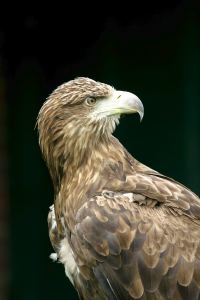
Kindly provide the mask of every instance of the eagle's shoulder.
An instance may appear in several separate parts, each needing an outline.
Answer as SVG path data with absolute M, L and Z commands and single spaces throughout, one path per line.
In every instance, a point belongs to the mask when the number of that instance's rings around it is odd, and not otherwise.
M 168 210 L 168 214 L 176 214 L 180 215 L 184 214 L 194 220 L 200 220 L 200 198 L 188 188 L 179 182 L 156 171 L 139 162 L 139 161 L 132 157 L 130 153 L 124 148 L 116 138 L 112 138 L 112 142 L 114 146 L 113 148 L 118 149 L 120 159 L 113 160 L 109 163 L 106 166 L 103 173 L 103 178 L 108 178 L 108 179 L 104 188 L 111 191 L 139 194 L 146 199 L 149 205 L 150 198 L 158 206 L 165 206 Z M 146 205 L 144 201 L 138 201 L 138 204 L 142 204 Z

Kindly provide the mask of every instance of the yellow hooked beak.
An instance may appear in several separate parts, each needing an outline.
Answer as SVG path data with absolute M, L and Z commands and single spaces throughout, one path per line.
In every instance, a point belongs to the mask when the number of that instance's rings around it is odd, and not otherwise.
M 144 113 L 144 108 L 142 103 L 140 99 L 135 95 L 129 92 L 119 91 L 114 91 L 112 95 L 106 98 L 100 100 L 95 109 L 96 115 L 101 115 L 101 117 L 105 116 L 118 115 L 122 114 L 139 113 L 140 117 L 140 120 L 142 120 Z

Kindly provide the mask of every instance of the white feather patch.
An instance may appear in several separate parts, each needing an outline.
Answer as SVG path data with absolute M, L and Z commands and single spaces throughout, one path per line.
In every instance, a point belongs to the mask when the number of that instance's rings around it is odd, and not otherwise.
M 51 253 L 49 257 L 50 257 L 50 260 L 51 258 L 54 262 L 57 261 L 58 258 L 57 253 Z
M 74 284 L 74 280 L 73 279 L 76 274 L 77 274 L 78 270 L 78 268 L 74 259 L 72 250 L 67 240 L 67 238 L 65 238 L 61 241 L 60 246 L 59 257 L 59 261 L 64 264 L 66 276 L 68 277 L 72 284 Z

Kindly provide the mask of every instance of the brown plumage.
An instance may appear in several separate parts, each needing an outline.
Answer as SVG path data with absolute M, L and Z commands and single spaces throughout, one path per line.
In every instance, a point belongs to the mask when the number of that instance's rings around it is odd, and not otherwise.
M 39 143 L 53 181 L 55 193 L 54 205 L 50 209 L 48 217 L 49 233 L 52 244 L 58 258 L 65 266 L 65 272 L 78 292 L 80 299 L 94 300 L 101 299 L 119 300 L 124 299 L 157 300 L 195 300 L 200 299 L 200 199 L 187 188 L 175 181 L 145 166 L 132 157 L 112 134 L 118 122 L 121 113 L 130 113 L 139 112 L 142 119 L 143 113 L 143 107 L 141 101 L 134 95 L 130 93 L 117 91 L 108 85 L 94 81 L 88 78 L 77 78 L 58 87 L 50 96 L 41 108 L 38 117 Z

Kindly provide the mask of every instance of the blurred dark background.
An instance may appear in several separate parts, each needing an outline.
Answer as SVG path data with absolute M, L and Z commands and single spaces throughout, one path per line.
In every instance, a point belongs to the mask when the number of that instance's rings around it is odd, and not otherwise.
M 36 300 L 45 299 L 52 300 L 58 297 L 65 299 L 77 299 L 77 295 L 69 282 L 65 277 L 63 266 L 50 261 L 49 256 L 52 250 L 49 240 L 46 221 L 48 209 L 53 200 L 53 191 L 49 175 L 39 150 L 37 132 L 34 128 L 38 112 L 45 98 L 60 84 L 77 76 L 86 76 L 110 84 L 119 89 L 133 92 L 143 101 L 145 109 L 144 121 L 140 124 L 136 116 L 125 116 L 115 134 L 127 148 L 137 159 L 151 167 L 185 184 L 200 195 L 200 117 L 200 1 L 173 1 L 160 1 L 160 4 L 149 1 L 132 1 L 130 6 L 126 4 L 113 4 L 110 9 L 106 4 L 99 2 L 87 7 L 85 2 L 59 5 L 55 3 L 45 11 L 28 3 L 21 7 L 9 7 L 1 9 L 0 28 L 0 300 Z

